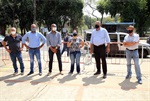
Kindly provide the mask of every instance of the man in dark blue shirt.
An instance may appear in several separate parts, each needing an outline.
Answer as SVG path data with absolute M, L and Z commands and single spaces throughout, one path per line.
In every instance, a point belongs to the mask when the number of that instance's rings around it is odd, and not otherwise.
M 17 58 L 20 64 L 21 74 L 22 76 L 24 73 L 24 64 L 22 58 L 22 52 L 21 54 L 22 48 L 20 47 L 20 43 L 22 39 L 21 35 L 16 34 L 16 28 L 12 27 L 10 30 L 10 32 L 11 34 L 5 37 L 2 43 L 7 52 L 10 54 L 10 57 L 12 61 L 14 70 L 14 75 L 13 73 L 14 77 L 18 72 L 18 69 L 16 61 L 16 57 Z M 8 43 L 8 47 L 10 48 L 7 48 L 6 43 Z
M 67 44 L 69 40 L 69 34 L 67 33 L 64 39 L 62 52 L 61 55 L 65 52 L 64 51 L 68 50 L 67 51 L 67 56 L 69 56 L 69 47 L 68 49 Z

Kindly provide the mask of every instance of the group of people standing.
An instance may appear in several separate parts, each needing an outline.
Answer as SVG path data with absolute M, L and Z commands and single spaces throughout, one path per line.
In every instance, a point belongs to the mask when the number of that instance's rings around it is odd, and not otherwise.
M 22 76 L 24 73 L 24 65 L 21 52 L 25 46 L 29 50 L 30 64 L 30 72 L 26 75 L 30 75 L 34 73 L 34 57 L 35 55 L 38 62 L 39 72 L 40 77 L 42 74 L 42 68 L 40 50 L 44 45 L 47 41 L 47 45 L 49 54 L 49 68 L 47 76 L 51 75 L 52 71 L 53 59 L 53 55 L 56 54 L 58 62 L 59 70 L 60 74 L 63 75 L 62 63 L 61 56 L 66 49 L 67 51 L 67 56 L 70 56 L 71 64 L 69 74 L 72 74 L 74 71 L 74 66 L 76 62 L 76 69 L 78 74 L 80 74 L 80 61 L 81 53 L 80 49 L 84 46 L 84 42 L 83 41 L 78 35 L 76 31 L 73 32 L 73 36 L 69 38 L 69 34 L 66 35 L 63 42 L 64 46 L 62 50 L 62 53 L 60 47 L 61 47 L 62 39 L 60 32 L 57 31 L 57 27 L 56 24 L 52 24 L 51 27 L 51 31 L 45 36 L 36 30 L 36 25 L 32 23 L 31 27 L 31 31 L 27 32 L 22 38 L 19 34 L 16 34 L 16 28 L 12 27 L 10 30 L 10 35 L 6 36 L 2 43 L 4 47 L 10 55 L 13 64 L 14 70 L 14 74 L 12 75 L 16 75 L 18 72 L 18 68 L 16 62 L 17 58 L 20 64 L 21 74 Z M 96 63 L 97 70 L 95 74 L 93 75 L 97 75 L 101 74 L 101 62 L 102 60 L 103 79 L 107 78 L 107 72 L 106 53 L 110 53 L 110 38 L 108 33 L 107 30 L 101 27 L 101 23 L 98 21 L 96 21 L 95 26 L 95 28 L 92 33 L 90 41 L 90 53 L 94 55 Z M 139 40 L 139 36 L 132 31 L 134 31 L 134 27 L 133 26 L 129 26 L 127 30 L 128 30 L 129 35 L 126 36 L 123 44 L 126 48 L 127 66 L 127 74 L 126 79 L 130 78 L 132 73 L 131 72 L 131 59 L 132 57 L 135 63 L 135 70 L 137 75 L 138 83 L 142 84 L 141 74 L 138 59 L 138 54 L 137 47 Z M 9 49 L 5 44 L 8 43 Z M 20 42 L 22 42 L 22 47 L 20 43 Z M 26 40 L 27 41 L 29 42 L 27 44 Z

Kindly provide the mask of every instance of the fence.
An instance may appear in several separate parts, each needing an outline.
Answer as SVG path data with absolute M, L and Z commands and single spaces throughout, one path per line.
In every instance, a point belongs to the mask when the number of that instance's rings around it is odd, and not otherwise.
M 107 54 L 107 63 L 109 64 L 122 65 L 126 65 L 125 51 L 124 46 L 123 48 L 120 44 L 119 46 L 119 43 L 112 43 L 110 46 L 111 51 L 109 52 L 111 53 Z M 81 49 L 81 51 L 82 55 L 80 60 L 80 64 L 83 64 L 83 71 L 85 68 L 85 66 L 88 66 L 92 64 L 95 64 L 95 62 L 94 58 L 90 55 L 88 50 L 86 49 Z M 44 45 L 44 46 L 41 50 L 41 57 L 42 61 L 46 62 L 45 63 L 45 68 L 48 64 L 49 60 L 48 49 L 46 45 Z M 8 52 L 2 47 L 0 47 L 0 57 L 2 61 L 6 65 L 5 61 L 10 60 L 10 58 Z M 25 48 L 24 51 L 22 53 L 23 57 L 23 61 L 30 61 L 29 55 L 27 51 L 26 50 Z M 62 56 L 62 62 L 65 63 L 69 63 L 70 65 L 70 59 L 71 58 L 67 57 L 67 55 L 65 51 L 64 54 Z M 142 58 L 140 58 L 140 64 L 144 63 L 142 62 L 148 62 L 146 61 L 150 62 L 150 59 L 145 61 L 143 58 L 143 47 L 142 50 Z M 55 54 L 54 57 L 54 62 L 57 62 L 57 59 Z M 118 51 L 118 50 L 122 50 L 123 51 Z M 132 64 L 134 64 L 133 62 L 132 60 Z M 95 67 L 94 70 L 95 72 Z M 62 47 L 61 48 L 62 50 Z

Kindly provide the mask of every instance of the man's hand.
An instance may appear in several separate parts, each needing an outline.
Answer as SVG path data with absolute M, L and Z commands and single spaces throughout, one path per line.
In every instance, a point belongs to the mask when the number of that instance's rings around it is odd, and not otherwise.
M 11 53 L 11 50 L 10 49 L 6 49 L 7 52 L 10 53 Z
M 50 48 L 53 53 L 57 53 L 57 49 L 50 47 Z
M 23 48 L 20 48 L 20 51 L 23 51 Z
M 107 54 L 108 53 L 110 52 L 110 48 L 108 46 L 106 49 Z

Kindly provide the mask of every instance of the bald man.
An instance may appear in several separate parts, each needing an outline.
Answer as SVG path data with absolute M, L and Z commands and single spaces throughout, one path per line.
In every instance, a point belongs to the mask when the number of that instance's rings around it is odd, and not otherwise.
M 27 32 L 23 37 L 22 39 L 23 47 L 25 46 L 28 50 L 29 48 L 30 63 L 30 72 L 27 74 L 30 75 L 34 73 L 34 57 L 35 55 L 38 62 L 39 72 L 40 77 L 42 74 L 42 66 L 41 61 L 40 50 L 44 45 L 46 43 L 46 39 L 43 34 L 39 33 L 41 32 L 36 31 L 36 26 L 37 25 L 33 24 L 31 26 L 31 31 Z M 29 44 L 26 44 L 26 40 L 28 39 Z M 42 44 L 41 42 L 42 40 Z
M 92 33 L 92 35 L 90 41 L 90 52 L 91 54 L 94 53 L 94 55 L 96 63 L 97 71 L 94 75 L 99 75 L 101 72 L 101 63 L 100 58 L 102 61 L 103 76 L 104 80 L 107 76 L 107 68 L 106 57 L 106 53 L 109 53 L 110 51 L 110 38 L 106 29 L 102 28 L 101 25 L 100 21 L 96 21 L 95 25 L 95 29 Z M 107 46 L 104 45 L 107 44 Z M 93 49 L 94 47 L 94 51 Z
M 18 59 L 20 66 L 21 71 L 21 75 L 25 74 L 24 73 L 24 64 L 22 58 L 22 52 L 21 54 L 22 48 L 20 46 L 22 39 L 21 35 L 17 34 L 16 33 L 16 29 L 17 28 L 13 27 L 11 28 L 10 29 L 10 34 L 4 38 L 3 42 L 2 43 L 4 47 L 9 54 L 12 62 L 13 63 L 14 73 L 13 74 L 14 76 L 17 75 L 18 71 L 18 69 L 16 61 Z M 8 43 L 8 47 L 7 48 L 6 43 Z
M 47 34 L 46 39 L 47 37 L 47 45 L 49 48 L 49 71 L 47 75 L 48 76 L 51 74 L 52 70 L 53 59 L 53 55 L 56 54 L 58 62 L 60 74 L 63 75 L 62 70 L 62 66 L 61 55 L 60 50 L 61 42 L 62 38 L 61 40 L 61 34 L 57 31 L 57 27 L 56 24 L 52 24 L 51 27 L 51 31 Z

